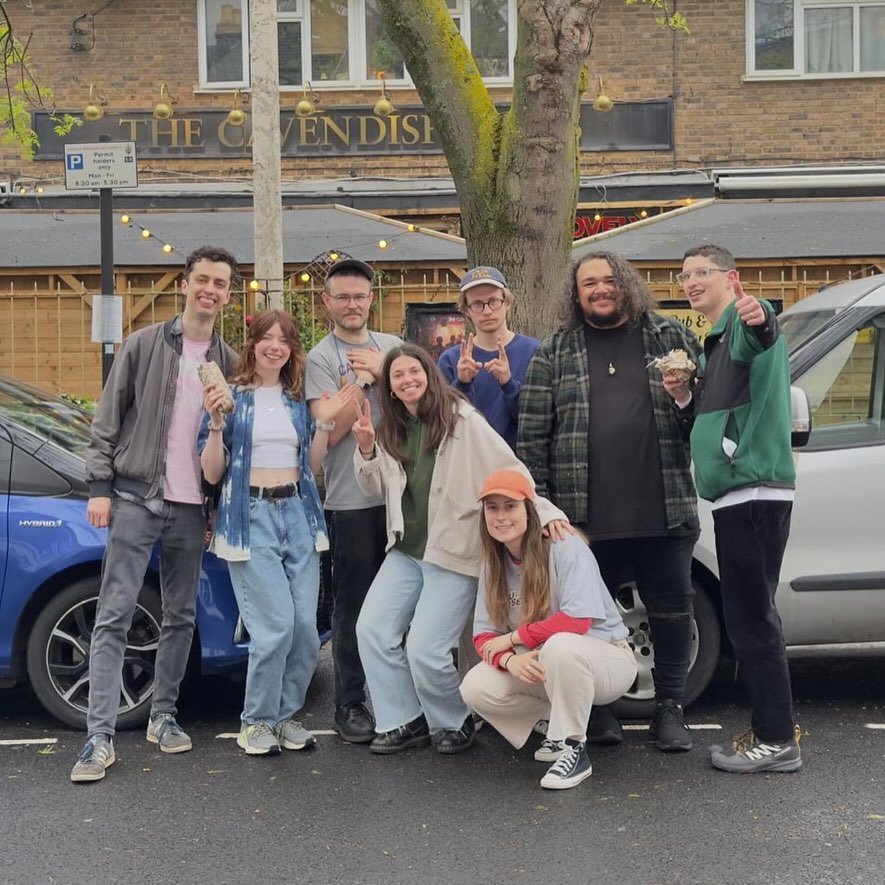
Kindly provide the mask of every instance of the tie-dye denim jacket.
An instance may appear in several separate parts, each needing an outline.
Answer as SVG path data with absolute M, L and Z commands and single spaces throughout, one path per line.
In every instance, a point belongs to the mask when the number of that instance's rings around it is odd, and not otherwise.
M 227 467 L 222 483 L 213 538 L 209 549 L 221 559 L 232 561 L 248 560 L 250 556 L 249 535 L 249 480 L 251 469 L 251 448 L 254 413 L 254 387 L 234 387 L 232 391 L 235 407 L 233 413 L 227 416 L 223 436 Z M 316 483 L 308 461 L 308 450 L 314 431 L 314 423 L 306 402 L 286 395 L 282 398 L 300 441 L 300 481 L 301 497 L 316 550 L 327 550 L 329 545 L 323 511 Z M 207 441 L 209 417 L 206 413 L 201 426 L 196 449 L 201 453 Z

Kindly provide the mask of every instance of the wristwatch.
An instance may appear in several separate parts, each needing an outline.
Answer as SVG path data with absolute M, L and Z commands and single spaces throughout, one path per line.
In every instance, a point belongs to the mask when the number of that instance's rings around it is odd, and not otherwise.
M 374 380 L 357 380 L 355 385 L 364 391 L 368 391 L 372 387 L 374 386 Z

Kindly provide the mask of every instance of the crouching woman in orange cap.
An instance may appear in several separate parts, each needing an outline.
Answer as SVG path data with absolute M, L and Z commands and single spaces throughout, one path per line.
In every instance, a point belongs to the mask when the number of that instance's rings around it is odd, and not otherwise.
M 467 703 L 517 748 L 523 746 L 538 720 L 550 719 L 546 736 L 534 759 L 553 763 L 540 782 L 545 789 L 569 789 L 590 776 L 592 768 L 585 746 L 586 727 L 593 703 L 608 704 L 625 694 L 637 676 L 635 657 L 626 640 L 628 632 L 601 577 L 596 561 L 581 535 L 569 535 L 555 544 L 544 537 L 538 518 L 532 484 L 517 470 L 498 470 L 488 476 L 480 492 L 483 514 L 480 524 L 483 552 L 474 624 L 474 643 L 483 660 L 467 673 L 460 690 Z

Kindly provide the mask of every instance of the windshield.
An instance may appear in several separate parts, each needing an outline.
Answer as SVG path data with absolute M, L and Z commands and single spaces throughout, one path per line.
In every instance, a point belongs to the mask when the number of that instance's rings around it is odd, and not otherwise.
M 87 446 L 90 436 L 91 416 L 77 407 L 37 388 L 5 378 L 0 378 L 0 416 L 23 427 L 42 439 L 53 443 L 68 452 L 82 456 Z
M 786 339 L 789 353 L 792 353 L 820 332 L 837 314 L 836 308 L 817 311 L 789 311 L 779 316 L 779 322 L 782 332 Z

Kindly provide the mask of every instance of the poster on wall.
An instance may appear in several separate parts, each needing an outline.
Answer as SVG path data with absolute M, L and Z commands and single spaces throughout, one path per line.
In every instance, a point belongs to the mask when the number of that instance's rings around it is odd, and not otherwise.
M 444 349 L 460 343 L 469 330 L 466 319 L 458 310 L 455 303 L 441 303 L 439 304 L 407 304 L 406 309 L 406 325 L 405 336 L 408 341 L 418 344 L 428 351 L 433 359 L 437 362 Z

